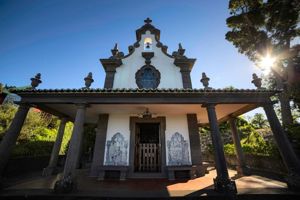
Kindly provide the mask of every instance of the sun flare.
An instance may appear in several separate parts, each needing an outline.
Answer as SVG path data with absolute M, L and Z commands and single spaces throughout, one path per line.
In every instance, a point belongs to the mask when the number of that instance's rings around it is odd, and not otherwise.
M 271 56 L 270 54 L 265 55 L 267 56 L 261 57 L 261 58 L 259 62 L 258 63 L 258 67 L 261 68 L 264 74 L 269 74 L 273 65 L 275 64 L 276 60 L 276 58 Z

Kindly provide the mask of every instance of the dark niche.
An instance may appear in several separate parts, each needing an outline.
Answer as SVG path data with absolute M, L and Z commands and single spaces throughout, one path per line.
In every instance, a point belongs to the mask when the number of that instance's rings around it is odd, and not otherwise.
M 150 65 L 146 65 L 144 66 L 136 72 L 135 79 L 136 77 L 136 82 L 139 88 L 157 88 L 160 82 L 160 73 L 154 66 Z

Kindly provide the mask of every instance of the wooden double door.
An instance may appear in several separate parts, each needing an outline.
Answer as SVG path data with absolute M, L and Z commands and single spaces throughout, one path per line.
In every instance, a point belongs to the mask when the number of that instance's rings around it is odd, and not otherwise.
M 135 166 L 134 171 L 137 172 L 160 172 L 161 170 L 161 152 L 160 129 L 160 124 L 158 123 L 138 123 L 136 124 L 135 153 Z

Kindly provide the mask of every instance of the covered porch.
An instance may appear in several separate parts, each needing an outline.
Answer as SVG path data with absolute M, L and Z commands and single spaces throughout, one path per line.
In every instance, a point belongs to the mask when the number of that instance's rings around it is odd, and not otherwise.
M 98 146 L 105 145 L 106 140 L 105 136 L 109 114 L 113 113 L 118 114 L 129 113 L 131 117 L 139 118 L 139 114 L 144 112 L 146 107 L 152 114 L 151 119 L 162 117 L 169 115 L 186 115 L 188 120 L 188 126 L 189 132 L 198 133 L 198 127 L 205 124 L 210 126 L 211 135 L 214 148 L 214 152 L 216 172 L 216 176 L 213 180 L 215 189 L 220 192 L 236 192 L 236 188 L 234 180 L 230 179 L 227 168 L 218 124 L 223 121 L 230 120 L 234 140 L 241 171 L 245 170 L 243 163 L 243 157 L 234 118 L 259 106 L 264 108 L 284 162 L 288 169 L 290 176 L 287 183 L 291 187 L 298 187 L 300 166 L 297 157 L 292 149 L 275 113 L 270 98 L 277 91 L 259 90 L 217 90 L 211 89 L 207 90 L 199 89 L 73 89 L 66 90 L 19 90 L 14 92 L 22 97 L 19 109 L 11 126 L 1 144 L 0 153 L 2 157 L 0 165 L 2 171 L 6 163 L 10 153 L 7 149 L 11 149 L 15 142 L 28 111 L 29 107 L 35 107 L 59 117 L 62 119 L 60 128 L 58 132 L 57 140 L 54 145 L 49 165 L 46 169 L 45 174 L 48 175 L 52 174 L 51 169 L 55 167 L 65 123 L 69 120 L 74 122 L 74 127 L 71 139 L 64 170 L 60 178 L 56 183 L 57 187 L 67 187 L 76 183 L 78 162 L 82 143 L 83 131 L 83 125 L 86 123 L 92 123 L 97 124 L 96 138 L 92 165 L 90 171 L 90 175 L 98 175 L 99 171 L 103 164 L 104 158 L 104 150 Z M 192 142 L 199 140 L 199 134 L 190 134 L 191 148 L 191 159 L 201 164 L 201 153 Z M 162 156 L 166 155 L 162 149 Z M 162 168 L 164 173 L 166 169 Z M 135 162 L 131 158 L 131 162 Z

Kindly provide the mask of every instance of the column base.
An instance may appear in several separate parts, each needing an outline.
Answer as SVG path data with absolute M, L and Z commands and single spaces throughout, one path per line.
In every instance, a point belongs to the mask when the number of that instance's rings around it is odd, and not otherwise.
M 191 177 L 192 179 L 195 178 L 201 177 L 205 175 L 207 171 L 207 165 L 205 164 L 200 164 L 198 165 L 192 165 L 191 170 Z
M 233 181 L 229 179 L 224 179 L 216 177 L 217 178 L 213 179 L 214 183 L 214 187 L 217 192 L 227 193 L 231 194 L 235 194 L 237 193 L 237 189 L 236 186 L 235 181 Z
M 300 176 L 296 174 L 289 174 L 287 178 L 286 177 L 288 188 L 293 191 L 299 191 L 300 189 Z
M 47 167 L 43 169 L 42 176 L 47 177 L 45 176 L 50 176 L 58 173 L 58 168 L 56 167 Z
M 71 175 L 68 175 L 68 176 L 57 181 L 56 182 L 54 186 L 54 189 L 55 193 L 61 194 L 64 193 L 69 193 L 73 191 L 76 191 L 77 189 L 77 184 L 74 178 L 71 177 Z
M 237 174 L 239 176 L 250 176 L 251 175 L 250 170 L 248 167 L 244 167 L 236 166 Z

